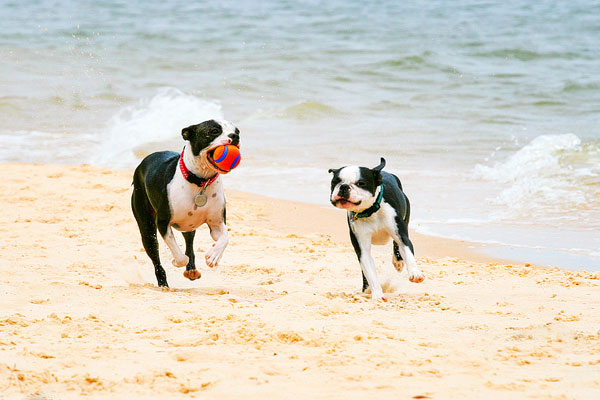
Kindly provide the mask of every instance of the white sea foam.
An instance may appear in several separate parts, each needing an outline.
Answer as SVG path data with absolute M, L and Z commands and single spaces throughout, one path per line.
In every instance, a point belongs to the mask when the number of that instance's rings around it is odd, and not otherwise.
M 494 204 L 505 206 L 502 212 L 509 210 L 518 213 L 526 212 L 531 216 L 541 215 L 548 216 L 555 212 L 565 215 L 565 211 L 576 210 L 591 210 L 596 199 L 598 182 L 600 178 L 600 168 L 598 164 L 598 147 L 596 143 L 584 145 L 575 134 L 564 134 L 562 135 L 543 135 L 536 138 L 507 159 L 492 166 L 476 165 L 473 175 L 477 178 L 498 183 L 502 188 L 498 196 L 487 200 Z
M 140 153 L 147 153 L 158 150 L 164 150 L 166 145 L 170 143 L 180 143 L 179 136 L 182 128 L 194 124 L 210 119 L 223 119 L 223 112 L 219 103 L 202 99 L 173 88 L 162 88 L 153 98 L 144 99 L 134 105 L 124 107 L 108 121 L 106 130 L 103 135 L 97 153 L 91 161 L 96 164 L 110 164 L 119 167 L 132 167 L 139 159 Z

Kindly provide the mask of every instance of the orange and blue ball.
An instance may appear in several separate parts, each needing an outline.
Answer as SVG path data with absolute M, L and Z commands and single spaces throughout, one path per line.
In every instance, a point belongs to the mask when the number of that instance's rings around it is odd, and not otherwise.
M 220 173 L 227 173 L 236 168 L 239 164 L 241 160 L 241 154 L 239 149 L 237 146 L 229 144 L 230 145 L 222 145 L 217 147 L 212 151 L 210 156 L 213 164 L 218 168 Z

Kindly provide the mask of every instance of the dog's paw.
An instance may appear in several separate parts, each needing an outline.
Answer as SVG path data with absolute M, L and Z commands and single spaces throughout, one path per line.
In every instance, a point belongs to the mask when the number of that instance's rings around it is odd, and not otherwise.
M 382 295 L 380 296 L 372 296 L 372 301 L 377 302 L 386 302 L 388 301 L 387 298 Z
M 405 264 L 404 260 L 396 260 L 396 259 L 394 256 L 392 262 L 395 268 L 398 272 L 402 272 L 405 266 Z
M 221 258 L 222 254 L 222 252 L 216 251 L 214 247 L 213 247 L 206 253 L 205 258 L 207 266 L 211 268 L 216 267 Z
M 377 291 L 372 292 L 371 299 L 376 302 L 387 302 L 387 298 L 383 296 L 385 295 L 384 294 L 381 290 L 377 290 Z
M 201 276 L 200 272 L 196 269 L 191 269 L 193 270 L 187 270 L 183 272 L 183 275 L 184 277 L 189 279 L 190 280 L 195 280 L 200 278 Z
M 423 282 L 425 278 L 424 274 L 420 271 L 416 271 L 416 272 L 409 274 L 409 281 L 415 283 L 419 283 Z
M 183 255 L 183 257 L 179 258 L 175 258 L 172 260 L 172 264 L 176 267 L 183 267 L 187 266 L 189 262 L 189 258 L 187 255 Z

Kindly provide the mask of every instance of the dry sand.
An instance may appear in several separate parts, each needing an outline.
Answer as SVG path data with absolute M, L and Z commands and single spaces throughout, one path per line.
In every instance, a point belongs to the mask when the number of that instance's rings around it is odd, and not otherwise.
M 0 195 L 2 201 L 0 255 L 2 305 L 0 313 L 0 399 L 260 398 L 513 399 L 600 399 L 600 274 L 487 262 L 464 244 L 412 234 L 420 264 L 427 277 L 423 284 L 413 284 L 391 266 L 391 246 L 377 247 L 375 253 L 389 303 L 375 303 L 360 294 L 360 269 L 348 240 L 342 210 L 270 199 L 228 191 L 228 218 L 231 240 L 218 269 L 201 266 L 202 279 L 190 283 L 170 263 L 171 258 L 161 241 L 161 254 L 172 289 L 157 289 L 151 263 L 143 251 L 138 231 L 129 208 L 131 173 L 88 167 L 3 164 Z M 211 241 L 205 228 L 195 238 L 200 261 Z

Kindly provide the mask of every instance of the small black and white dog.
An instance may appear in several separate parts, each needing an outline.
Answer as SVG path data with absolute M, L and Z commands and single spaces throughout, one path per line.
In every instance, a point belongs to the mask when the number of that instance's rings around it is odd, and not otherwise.
M 231 122 L 210 120 L 182 129 L 182 136 L 186 144 L 181 154 L 169 151 L 156 152 L 144 158 L 135 171 L 133 180 L 132 209 L 140 230 L 144 248 L 154 265 L 158 285 L 168 287 L 165 271 L 161 265 L 156 234 L 157 229 L 173 255 L 172 265 L 187 268 L 183 275 L 191 281 L 200 278 L 200 272 L 196 269 L 193 242 L 196 229 L 205 223 L 209 226 L 211 236 L 215 243 L 205 256 L 206 264 L 210 267 L 216 266 L 221 258 L 228 243 L 228 231 L 226 225 L 226 204 L 220 174 L 220 170 L 213 161 L 212 153 L 217 146 L 231 144 L 239 147 L 239 131 Z M 175 240 L 172 228 L 182 232 L 185 240 L 186 250 L 184 255 Z
M 370 286 L 373 299 L 386 301 L 380 284 L 378 280 L 374 261 L 370 253 L 371 244 L 382 245 L 387 243 L 390 237 L 393 239 L 393 264 L 399 273 L 406 264 L 410 282 L 420 283 L 424 280 L 424 276 L 418 267 L 415 259 L 413 246 L 408 236 L 408 225 L 410 214 L 410 206 L 409 201 L 402 189 L 400 181 L 395 175 L 382 171 L 386 163 L 383 157 L 379 165 L 372 169 L 356 166 L 348 166 L 337 169 L 330 169 L 328 173 L 333 173 L 330 201 L 335 207 L 347 210 L 347 216 L 351 240 L 361 266 L 363 281 L 363 292 Z

